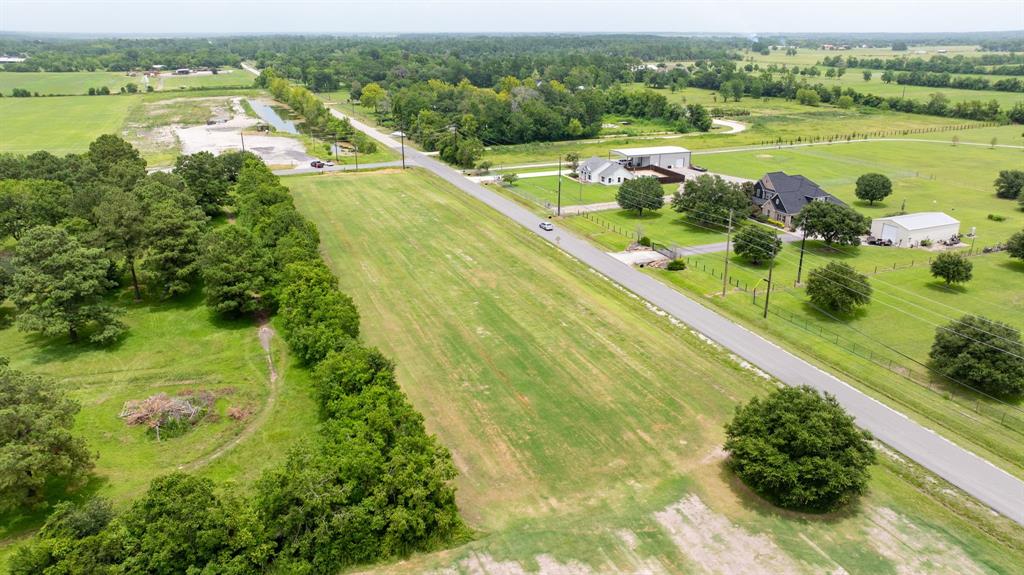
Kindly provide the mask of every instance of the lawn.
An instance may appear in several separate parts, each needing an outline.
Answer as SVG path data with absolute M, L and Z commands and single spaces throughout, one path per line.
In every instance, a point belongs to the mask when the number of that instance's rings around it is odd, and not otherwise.
M 667 205 L 659 211 L 645 211 L 642 215 L 633 210 L 616 209 L 589 213 L 584 216 L 572 216 L 565 219 L 564 224 L 580 234 L 589 238 L 610 251 L 621 251 L 639 238 L 645 236 L 665 246 L 695 246 L 726 241 L 727 236 L 723 227 L 695 222 L 672 210 L 671 206 Z M 738 220 L 734 229 L 738 229 L 743 223 Z
M 769 391 L 774 385 L 741 365 L 541 240 L 423 171 L 286 177 L 299 209 L 319 225 L 326 259 L 360 307 L 365 339 L 397 359 L 399 380 L 429 427 L 451 451 L 460 473 L 456 481 L 461 512 L 480 535 L 474 542 L 445 552 L 418 556 L 377 570 L 399 572 L 452 568 L 464 571 L 569 570 L 577 572 L 718 570 L 725 573 L 768 568 L 781 572 L 823 572 L 843 568 L 850 572 L 1010 572 L 1024 560 L 1024 530 L 985 513 L 952 491 L 943 494 L 909 465 L 884 457 L 875 470 L 870 494 L 851 511 L 819 518 L 777 511 L 750 494 L 725 471 L 720 450 L 723 426 L 737 402 Z
M 1014 201 L 996 198 L 992 184 L 1001 169 L 1019 169 L 1024 162 L 1024 152 L 1015 149 L 909 142 L 866 142 L 771 150 L 762 150 L 694 155 L 693 161 L 715 172 L 756 179 L 773 170 L 804 175 L 869 217 L 880 217 L 897 211 L 904 205 L 907 212 L 942 211 L 960 220 L 963 234 L 977 227 L 979 247 L 1005 241 L 1011 234 L 1024 228 L 1024 215 Z M 881 172 L 893 180 L 893 195 L 872 206 L 855 198 L 855 180 L 866 172 Z M 1007 218 L 1002 223 L 987 219 L 990 213 Z
M 264 469 L 282 459 L 288 448 L 316 426 L 316 414 L 303 371 L 292 371 L 284 346 L 273 339 L 272 355 L 278 370 L 277 391 L 271 391 L 266 357 L 258 342 L 257 327 L 251 320 L 225 321 L 210 314 L 198 292 L 177 302 L 133 304 L 126 293 L 119 303 L 128 309 L 124 319 L 130 330 L 119 344 L 106 348 L 83 343 L 72 345 L 63 338 L 45 338 L 18 331 L 13 324 L 13 309 L 1 307 L 0 356 L 8 358 L 13 368 L 55 379 L 83 406 L 75 421 L 75 430 L 98 456 L 92 481 L 76 495 L 97 494 L 111 498 L 120 507 L 141 495 L 154 477 L 181 469 L 198 472 L 220 481 L 234 480 L 244 487 Z M 127 426 L 118 416 L 125 401 L 145 398 L 161 392 L 171 395 L 191 390 L 208 390 L 219 394 L 211 416 L 181 437 L 158 441 L 147 434 L 145 426 Z M 38 526 L 47 511 L 2 517 L 0 541 Z M 228 407 L 238 407 L 251 413 L 240 422 L 227 416 Z
M 582 183 L 567 176 L 562 176 L 561 204 L 565 206 L 582 205 L 614 201 L 619 187 L 593 183 Z M 511 186 L 519 196 L 525 195 L 536 203 L 549 203 L 553 208 L 558 200 L 558 185 L 559 177 L 555 175 L 520 178 Z M 670 195 L 678 189 L 678 184 L 664 184 L 665 195 Z M 568 168 L 562 167 L 567 172 Z
M 7 152 L 26 154 L 39 150 L 46 150 L 57 155 L 84 152 L 95 138 L 106 133 L 119 133 L 132 108 L 141 102 L 142 95 L 113 95 L 89 97 L 76 96 L 45 98 L 0 98 L 0 153 Z
M 116 94 L 122 86 L 132 83 L 142 87 L 142 78 L 128 76 L 123 72 L 108 72 L 104 71 L 90 72 L 6 72 L 0 71 L 0 91 L 5 97 L 11 95 L 13 88 L 20 88 L 44 95 L 82 95 L 87 94 L 89 88 L 99 88 L 105 86 Z

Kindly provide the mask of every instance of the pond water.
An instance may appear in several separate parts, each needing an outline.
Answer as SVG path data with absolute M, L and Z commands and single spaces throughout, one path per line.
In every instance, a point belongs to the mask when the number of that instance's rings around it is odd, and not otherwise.
M 282 117 L 275 108 L 263 102 L 256 100 L 249 99 L 248 102 L 254 111 L 261 119 L 275 128 L 276 130 L 292 134 L 298 134 L 299 130 L 295 122 Z

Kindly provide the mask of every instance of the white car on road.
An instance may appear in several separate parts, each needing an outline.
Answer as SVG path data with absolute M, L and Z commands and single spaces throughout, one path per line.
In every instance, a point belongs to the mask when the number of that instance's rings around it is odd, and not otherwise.
M 539 226 L 542 230 L 547 231 L 551 231 L 555 228 L 554 227 L 550 222 L 544 221 L 545 222 L 541 222 Z

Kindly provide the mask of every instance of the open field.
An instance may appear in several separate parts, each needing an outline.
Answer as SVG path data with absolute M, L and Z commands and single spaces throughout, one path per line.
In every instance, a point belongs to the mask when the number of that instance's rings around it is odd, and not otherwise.
M 154 85 L 155 89 L 166 91 L 194 88 L 248 87 L 252 87 L 255 76 L 241 69 L 224 69 L 215 74 L 169 75 L 150 80 Z
M 326 259 L 360 307 L 366 340 L 397 358 L 399 382 L 426 419 L 427 426 L 451 450 L 458 469 L 458 499 L 464 515 L 479 533 L 478 539 L 462 547 L 377 568 L 388 573 L 451 567 L 460 571 L 620 572 L 741 571 L 766 568 L 781 573 L 834 571 L 1008 573 L 1024 559 L 1021 529 L 986 514 L 956 494 L 935 489 L 911 467 L 883 456 L 875 471 L 870 494 L 851 511 L 820 518 L 778 511 L 754 497 L 722 468 L 722 427 L 737 402 L 772 389 L 772 383 L 737 364 L 687 330 L 659 316 L 609 282 L 430 175 L 414 170 L 286 178 L 299 208 L 319 225 Z
M 144 89 L 141 78 L 128 76 L 122 72 L 108 72 L 104 71 L 90 72 L 8 72 L 0 71 L 0 92 L 4 97 L 9 96 L 14 88 L 20 88 L 44 95 L 83 95 L 88 93 L 89 88 L 108 87 L 113 93 L 117 93 L 121 87 L 130 83 L 134 83 Z
M 837 85 L 843 88 L 851 88 L 862 93 L 869 93 L 888 98 L 896 96 L 917 100 L 927 101 L 932 93 L 941 93 L 949 97 L 950 105 L 962 101 L 979 100 L 986 103 L 991 100 L 997 101 L 1002 109 L 1008 110 L 1018 103 L 1024 102 L 1024 93 L 989 90 L 974 90 L 940 87 L 901 85 L 894 82 L 887 84 L 881 81 L 882 70 L 871 70 L 873 74 L 870 81 L 864 81 L 862 68 L 849 68 L 843 76 L 838 78 L 828 78 L 823 75 L 808 80 L 812 83 L 820 83 L 829 87 Z M 982 77 L 992 82 L 1012 76 L 965 74 L 955 74 L 954 76 Z
M 658 211 L 645 211 L 642 215 L 638 215 L 635 210 L 616 209 L 591 213 L 587 218 L 573 216 L 564 220 L 568 226 L 578 233 L 589 238 L 610 251 L 622 251 L 641 236 L 647 236 L 653 240 L 668 246 L 693 246 L 727 241 L 724 227 L 696 223 L 672 210 L 670 204 Z M 738 220 L 734 229 L 738 229 L 744 223 Z
M 798 48 L 796 56 L 787 56 L 784 49 L 771 51 L 768 55 L 747 51 L 743 53 L 743 59 L 755 62 L 805 66 L 812 66 L 827 56 L 841 55 L 845 57 L 850 56 L 861 58 L 879 58 L 888 59 L 900 57 L 907 57 L 927 59 L 939 54 L 938 50 L 946 50 L 942 55 L 951 57 L 958 55 L 977 57 L 985 53 L 996 53 L 994 52 L 981 52 L 979 46 L 973 45 L 915 46 L 910 44 L 907 51 L 894 51 L 889 47 L 867 48 L 854 48 L 842 51 L 802 48 Z M 916 53 L 923 50 L 924 54 Z
M 26 154 L 39 150 L 46 150 L 58 155 L 83 152 L 96 137 L 105 133 L 118 133 L 132 108 L 140 103 L 142 95 L 114 95 L 110 96 L 82 97 L 77 96 L 46 98 L 0 98 L 0 152 Z
M 628 146 L 677 145 L 694 150 L 726 148 L 777 142 L 805 141 L 811 138 L 844 138 L 848 135 L 876 132 L 888 132 L 894 137 L 903 137 L 905 131 L 938 129 L 949 126 L 974 126 L 975 122 L 930 116 L 856 109 L 846 110 L 829 107 L 812 107 L 789 103 L 800 108 L 792 110 L 781 108 L 775 104 L 788 104 L 783 100 L 769 101 L 764 114 L 735 117 L 740 121 L 751 125 L 746 131 L 734 134 L 708 133 L 691 133 L 668 138 L 658 137 L 654 140 L 640 136 L 581 141 L 570 141 L 526 144 L 492 147 L 485 152 L 483 159 L 491 161 L 497 170 L 503 165 L 555 161 L 559 155 L 577 151 L 584 158 L 592 155 L 605 156 L 609 149 Z M 936 132 L 917 135 L 912 137 L 947 139 L 958 132 Z M 736 104 L 730 103 L 724 108 L 746 108 L 747 99 Z M 692 88 L 676 92 L 680 101 Z
M 1024 228 L 1024 215 L 1014 201 L 996 198 L 992 184 L 1000 170 L 1019 169 L 1024 162 L 1024 150 L 909 142 L 865 142 L 798 148 L 693 155 L 693 161 L 715 172 L 756 179 L 773 170 L 804 175 L 869 217 L 880 217 L 899 210 L 904 204 L 907 212 L 943 211 L 961 221 L 961 231 L 966 234 L 973 227 L 977 227 L 979 247 L 1005 241 L 1011 234 Z M 872 207 L 854 196 L 856 178 L 867 172 L 881 172 L 893 180 L 893 194 Z M 986 218 L 990 213 L 1003 216 L 1007 219 L 999 223 Z
M 271 386 L 266 356 L 257 337 L 257 327 L 251 320 L 225 321 L 211 315 L 198 291 L 183 300 L 169 303 L 133 303 L 127 292 L 120 303 L 129 309 L 124 319 L 130 330 L 120 343 L 106 348 L 84 344 L 70 345 L 65 338 L 44 338 L 16 330 L 11 307 L 1 308 L 0 357 L 8 357 L 13 368 L 55 379 L 82 405 L 74 429 L 99 456 L 92 481 L 74 497 L 96 494 L 111 498 L 120 507 L 141 495 L 152 478 L 183 468 L 223 481 L 233 479 L 244 487 L 264 469 L 281 459 L 289 446 L 316 427 L 316 415 L 303 372 L 299 371 L 294 379 L 283 344 L 272 338 L 271 351 L 280 378 Z M 180 437 L 158 441 L 148 435 L 145 426 L 127 426 L 118 416 L 125 401 L 144 398 L 162 392 L 171 395 L 194 390 L 218 393 L 211 416 Z M 47 510 L 38 513 L 8 516 L 1 521 L 0 541 L 37 527 Z M 229 406 L 249 410 L 247 418 L 237 421 L 227 416 Z

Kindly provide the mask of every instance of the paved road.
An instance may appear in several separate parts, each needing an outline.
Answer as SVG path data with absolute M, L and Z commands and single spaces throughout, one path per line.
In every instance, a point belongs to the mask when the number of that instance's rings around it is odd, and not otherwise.
M 281 176 L 346 171 L 352 171 L 356 169 L 354 163 L 321 168 L 305 167 L 287 169 L 275 170 L 274 174 Z M 359 170 L 392 167 L 401 167 L 401 160 L 382 162 L 363 164 L 358 165 Z M 407 165 L 411 165 L 413 163 L 406 161 Z
M 431 171 L 457 188 L 510 218 L 634 293 L 710 338 L 733 353 L 789 385 L 807 385 L 832 394 L 856 418 L 858 425 L 874 434 L 877 438 L 968 493 L 998 512 L 1024 525 L 1024 482 L 911 420 L 900 413 L 739 325 L 727 319 L 650 276 L 622 263 L 566 230 L 542 231 L 537 227 L 544 219 L 514 202 L 465 178 L 461 173 L 438 161 L 407 148 L 405 154 L 419 165 Z M 352 125 L 386 144 L 390 138 L 353 119 Z

